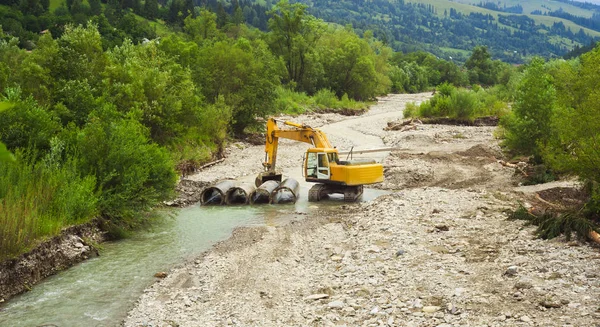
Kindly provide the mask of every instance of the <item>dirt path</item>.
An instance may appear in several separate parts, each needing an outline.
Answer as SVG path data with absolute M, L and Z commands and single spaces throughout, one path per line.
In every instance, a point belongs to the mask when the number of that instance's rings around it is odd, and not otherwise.
M 597 269 L 600 259 L 599 251 L 586 245 L 534 239 L 531 227 L 524 227 L 521 222 L 507 221 L 503 210 L 514 206 L 524 195 L 514 190 L 513 170 L 497 163 L 500 153 L 490 127 L 424 126 L 409 132 L 383 131 L 386 122 L 399 117 L 406 102 L 426 100 L 427 94 L 387 96 L 366 115 L 349 119 L 333 114 L 301 117 L 294 119 L 325 130 L 333 143 L 343 150 L 353 146 L 393 146 L 404 148 L 387 156 L 384 161 L 386 181 L 378 187 L 395 191 L 370 202 L 342 206 L 336 210 L 278 227 L 238 229 L 231 238 L 196 260 L 172 271 L 167 278 L 147 289 L 125 322 L 125 326 L 467 326 L 598 326 L 600 319 L 600 274 Z M 240 144 L 231 149 L 227 161 L 192 177 L 200 182 L 228 177 L 253 176 L 260 169 L 261 147 Z M 282 147 L 278 163 L 287 170 L 298 166 L 298 159 L 305 148 L 304 144 L 290 143 Z

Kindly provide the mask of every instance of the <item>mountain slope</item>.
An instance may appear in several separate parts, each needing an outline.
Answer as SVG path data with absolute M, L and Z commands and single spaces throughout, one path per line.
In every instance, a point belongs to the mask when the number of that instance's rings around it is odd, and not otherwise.
M 352 24 L 359 33 L 366 30 L 373 30 L 376 36 L 387 42 L 396 49 L 405 51 L 422 50 L 429 51 L 441 57 L 462 61 L 466 59 L 464 50 L 468 51 L 478 44 L 488 46 L 494 57 L 508 62 L 519 63 L 526 62 L 532 55 L 540 55 L 546 57 L 556 57 L 561 56 L 575 47 L 589 44 L 594 39 L 600 37 L 600 32 L 593 31 L 561 18 L 535 15 L 518 15 L 496 11 L 446 0 L 371 0 L 336 1 L 330 0 L 303 0 L 299 1 L 308 5 L 311 14 L 328 21 L 344 25 Z

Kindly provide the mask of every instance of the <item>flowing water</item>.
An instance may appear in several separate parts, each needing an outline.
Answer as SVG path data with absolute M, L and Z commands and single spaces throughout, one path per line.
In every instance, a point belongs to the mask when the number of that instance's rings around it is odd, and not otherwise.
M 251 206 L 202 206 L 197 205 L 175 211 L 174 218 L 167 218 L 150 231 L 138 233 L 132 237 L 123 241 L 104 243 L 99 257 L 91 259 L 45 280 L 30 291 L 14 298 L 0 308 L 0 326 L 118 326 L 139 295 L 156 279 L 152 276 L 157 272 L 167 271 L 176 264 L 192 259 L 216 243 L 229 237 L 234 228 L 244 226 L 280 225 L 295 219 L 310 219 L 310 215 L 297 214 L 338 208 L 341 204 L 340 199 L 309 204 L 306 199 L 309 185 L 302 185 L 299 200 L 296 204 Z M 385 193 L 384 191 L 365 189 L 362 201 L 367 201 Z

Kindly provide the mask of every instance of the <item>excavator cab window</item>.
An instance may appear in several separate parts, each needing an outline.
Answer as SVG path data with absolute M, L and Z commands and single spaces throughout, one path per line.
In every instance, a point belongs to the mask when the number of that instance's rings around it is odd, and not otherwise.
M 328 157 L 326 153 L 318 153 L 318 163 L 317 178 L 320 179 L 329 179 L 330 177 L 330 173 L 329 162 Z
M 307 177 L 310 177 L 317 178 L 317 153 L 307 153 L 307 159 L 306 168 L 307 172 L 306 173 Z
M 331 153 L 327 153 L 330 164 L 332 162 L 339 163 L 339 159 L 337 153 L 333 152 Z

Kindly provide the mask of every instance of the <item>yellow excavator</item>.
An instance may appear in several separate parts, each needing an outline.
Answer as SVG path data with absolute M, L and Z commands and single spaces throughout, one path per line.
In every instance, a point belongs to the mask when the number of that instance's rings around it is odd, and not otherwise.
M 309 191 L 308 200 L 312 202 L 319 201 L 327 197 L 331 194 L 343 194 L 345 202 L 354 202 L 363 194 L 363 185 L 383 182 L 383 166 L 373 160 L 360 160 L 340 161 L 338 150 L 332 146 L 324 133 L 318 129 L 305 125 L 286 121 L 282 123 L 290 128 L 280 129 L 275 119 L 271 118 L 267 122 L 267 126 L 265 149 L 266 156 L 263 165 L 265 171 L 258 175 L 255 182 L 257 187 L 268 180 L 282 181 L 282 175 L 276 172 L 276 167 L 278 144 L 280 138 L 288 139 L 311 144 L 313 147 L 308 149 L 304 157 L 303 170 L 303 175 L 306 181 L 316 183 Z

